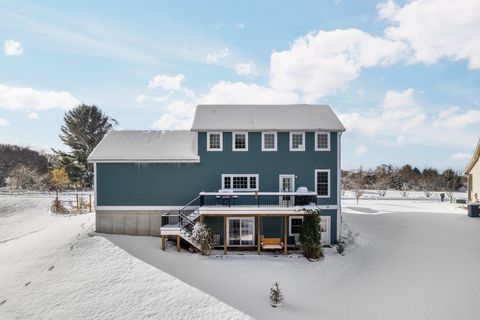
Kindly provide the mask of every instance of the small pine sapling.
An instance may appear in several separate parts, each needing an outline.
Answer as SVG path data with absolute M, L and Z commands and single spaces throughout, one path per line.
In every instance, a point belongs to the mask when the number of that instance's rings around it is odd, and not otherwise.
M 271 305 L 272 307 L 276 307 L 281 305 L 283 301 L 283 295 L 279 287 L 278 281 L 277 283 L 276 281 L 270 289 L 270 297 Z

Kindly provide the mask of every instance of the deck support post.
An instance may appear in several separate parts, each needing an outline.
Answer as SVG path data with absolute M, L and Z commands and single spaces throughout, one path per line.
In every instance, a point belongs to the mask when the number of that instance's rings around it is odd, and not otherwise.
M 287 222 L 288 216 L 285 215 L 284 218 L 284 224 L 283 222 L 284 230 L 284 255 L 287 255 L 287 239 L 288 241 L 287 236 Z
M 227 228 L 227 218 L 228 217 L 224 216 L 224 235 L 223 239 L 224 245 L 224 255 L 228 254 L 227 253 L 227 234 L 226 236 L 227 230 L 226 232 Z
M 176 237 L 176 246 L 177 252 L 180 252 L 180 237 L 178 234 Z
M 202 215 L 200 215 L 200 222 L 203 223 L 204 223 L 204 216 Z
M 163 235 L 161 235 L 161 248 L 164 252 L 165 250 L 165 236 Z
M 261 216 L 257 216 L 257 249 L 258 255 L 260 255 L 260 251 L 261 249 L 260 244 L 261 246 L 260 231 L 260 222 Z

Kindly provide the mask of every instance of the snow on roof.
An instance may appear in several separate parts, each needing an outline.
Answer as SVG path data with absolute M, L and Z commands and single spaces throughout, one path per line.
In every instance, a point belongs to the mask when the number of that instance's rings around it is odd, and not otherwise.
M 197 133 L 185 130 L 165 131 L 141 131 L 131 130 L 119 131 L 111 130 L 101 141 L 87 159 L 91 162 L 126 162 L 131 161 L 150 162 L 199 162 L 197 143 Z
M 192 131 L 229 130 L 314 130 L 337 131 L 345 131 L 345 128 L 336 115 L 328 105 L 311 105 L 299 104 L 297 105 L 201 105 L 197 106 L 192 127 Z

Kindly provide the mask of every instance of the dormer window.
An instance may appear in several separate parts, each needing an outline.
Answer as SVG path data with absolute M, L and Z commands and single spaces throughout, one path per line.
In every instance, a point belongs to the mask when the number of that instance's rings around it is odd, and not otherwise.
M 232 135 L 232 150 L 235 151 L 248 151 L 248 133 L 246 132 L 233 132 Z
M 207 151 L 222 151 L 223 149 L 223 137 L 222 132 L 208 132 L 207 135 Z
M 277 133 L 275 132 L 262 132 L 262 151 L 277 151 Z
M 305 151 L 305 132 L 290 132 L 290 151 Z
M 316 132 L 315 135 L 315 151 L 330 151 L 330 133 L 328 132 Z

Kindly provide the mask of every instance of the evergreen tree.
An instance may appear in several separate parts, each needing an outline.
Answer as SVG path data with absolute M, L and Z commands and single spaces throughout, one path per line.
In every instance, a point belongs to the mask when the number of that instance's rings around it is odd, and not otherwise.
M 278 281 L 277 283 L 276 281 L 270 289 L 270 297 L 271 305 L 272 307 L 276 307 L 280 305 L 283 301 L 283 295 L 279 287 Z
M 61 157 L 60 162 L 62 166 L 66 168 L 70 178 L 76 185 L 80 184 L 86 187 L 91 187 L 93 183 L 93 166 L 87 162 L 88 156 L 105 135 L 117 122 L 103 113 L 100 108 L 94 105 L 91 106 L 82 104 L 67 112 L 64 117 L 64 125 L 61 126 L 61 132 L 60 137 L 64 144 L 70 148 L 70 152 L 54 151 Z
M 316 210 L 305 210 L 305 212 L 299 239 L 302 246 L 302 249 L 305 257 L 309 259 L 318 259 L 323 256 L 323 252 L 321 242 L 320 212 L 317 208 Z

